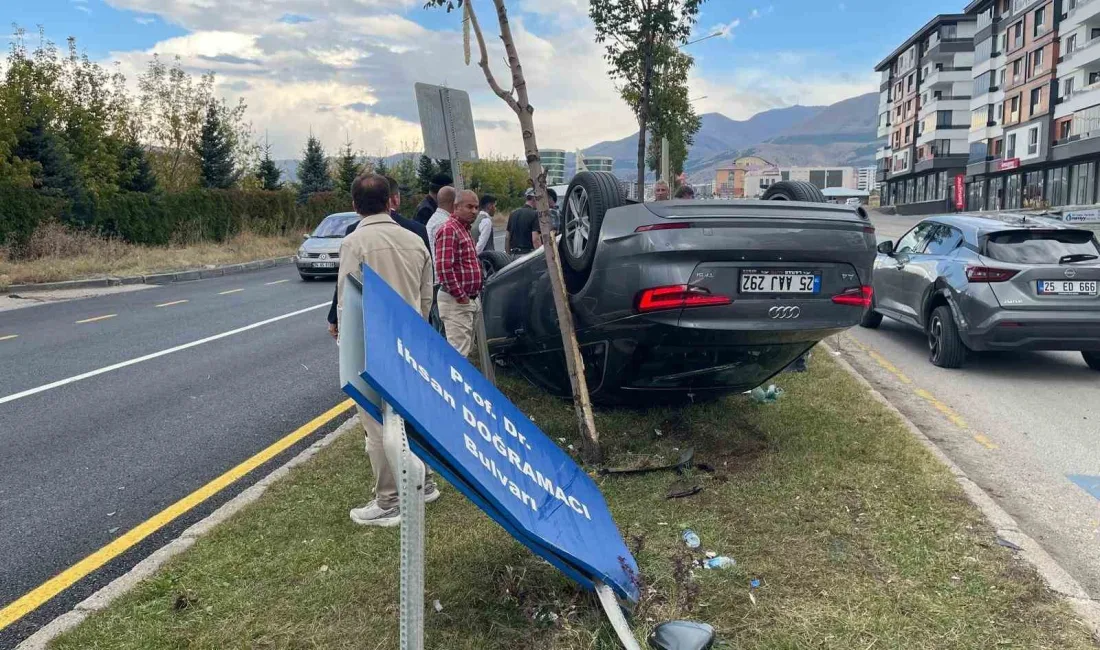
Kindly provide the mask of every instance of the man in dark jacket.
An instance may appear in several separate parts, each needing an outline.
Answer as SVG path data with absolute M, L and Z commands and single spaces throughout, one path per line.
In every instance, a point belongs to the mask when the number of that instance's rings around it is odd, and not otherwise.
M 419 205 L 415 213 L 414 219 L 416 222 L 426 226 L 428 221 L 436 211 L 438 209 L 437 196 L 438 191 L 443 187 L 451 185 L 453 181 L 451 177 L 445 174 L 440 173 L 435 175 L 431 180 L 428 194 Z
M 420 237 L 427 249 L 429 245 L 428 236 L 425 226 L 412 220 L 403 217 L 396 211 L 400 206 L 400 192 L 399 185 L 393 177 L 386 176 L 390 190 L 390 216 L 397 224 Z M 335 339 L 338 335 L 338 316 L 337 312 L 338 294 L 334 290 L 334 295 L 328 316 L 329 332 Z M 356 221 L 347 227 L 345 237 L 353 233 L 360 222 Z

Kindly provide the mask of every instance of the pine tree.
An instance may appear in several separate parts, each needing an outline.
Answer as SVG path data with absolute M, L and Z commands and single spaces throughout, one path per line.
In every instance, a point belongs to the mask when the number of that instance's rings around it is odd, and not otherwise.
M 73 160 L 63 140 L 54 132 L 48 128 L 44 119 L 35 119 L 19 137 L 11 152 L 13 157 L 30 163 L 34 187 L 50 195 L 66 197 L 74 201 L 80 200 L 84 195 L 84 189 L 79 177 Z
M 214 101 L 207 106 L 206 115 L 197 149 L 200 162 L 200 179 L 203 187 L 213 189 L 228 189 L 236 182 L 233 159 L 233 139 L 228 131 L 220 113 L 219 107 Z
M 435 165 L 438 173 L 453 177 L 451 161 L 447 159 L 437 159 Z
M 421 155 L 417 169 L 417 182 L 422 193 L 427 193 L 433 177 L 439 172 L 432 159 L 424 155 Z
M 120 162 L 119 186 L 122 191 L 149 193 L 156 189 L 156 177 L 144 149 L 136 139 L 130 139 L 123 147 L 120 154 Z
M 271 156 L 271 149 L 269 144 L 265 144 L 263 148 L 263 156 L 256 175 L 260 181 L 262 190 L 274 191 L 282 189 L 283 185 L 281 181 L 281 171 L 276 165 Z
M 314 193 L 332 191 L 333 187 L 332 180 L 328 173 L 325 152 L 319 140 L 310 134 L 301 162 L 298 167 L 298 178 L 300 183 L 298 200 L 303 203 Z
M 341 151 L 335 172 L 335 178 L 336 186 L 342 191 L 346 191 L 350 193 L 352 185 L 362 171 L 360 166 L 352 149 L 352 142 L 348 140 Z
M 379 174 L 384 176 L 389 174 L 389 169 L 385 163 L 385 159 L 383 157 L 379 157 L 375 166 L 375 173 Z

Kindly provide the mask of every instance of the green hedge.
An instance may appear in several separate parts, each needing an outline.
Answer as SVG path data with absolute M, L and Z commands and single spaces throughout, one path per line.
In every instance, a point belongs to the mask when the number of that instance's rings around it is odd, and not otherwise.
M 206 241 L 223 241 L 243 231 L 266 235 L 286 235 L 311 230 L 328 214 L 351 210 L 351 199 L 346 193 L 315 194 L 304 204 L 297 203 L 295 194 L 289 191 L 199 190 L 168 194 L 120 193 L 98 198 L 91 204 L 90 217 L 76 222 L 69 201 L 44 196 L 31 189 L 0 186 L 0 245 L 8 245 L 17 251 L 23 247 L 38 224 L 50 219 L 91 227 L 105 234 L 119 237 L 128 242 L 152 245 Z

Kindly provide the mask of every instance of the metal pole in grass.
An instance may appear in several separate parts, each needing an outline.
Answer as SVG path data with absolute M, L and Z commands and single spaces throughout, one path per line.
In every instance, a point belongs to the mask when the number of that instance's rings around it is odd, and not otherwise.
M 407 440 L 404 421 L 387 402 L 383 407 L 383 444 L 387 459 L 398 472 L 399 505 L 401 518 L 400 529 L 400 650 L 424 650 L 424 553 L 425 531 L 424 492 L 426 473 L 424 464 L 410 451 Z
M 479 307 L 475 317 L 475 337 L 479 355 L 479 359 L 483 376 L 496 386 L 495 372 L 495 368 L 489 352 L 486 330 L 484 320 L 483 302 Z

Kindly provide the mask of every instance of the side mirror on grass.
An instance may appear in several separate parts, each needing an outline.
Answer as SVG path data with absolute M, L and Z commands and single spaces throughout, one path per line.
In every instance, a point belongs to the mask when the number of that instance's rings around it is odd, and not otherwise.
M 892 256 L 894 253 L 894 242 L 891 240 L 887 240 L 878 244 L 877 249 L 878 252 L 887 255 Z

